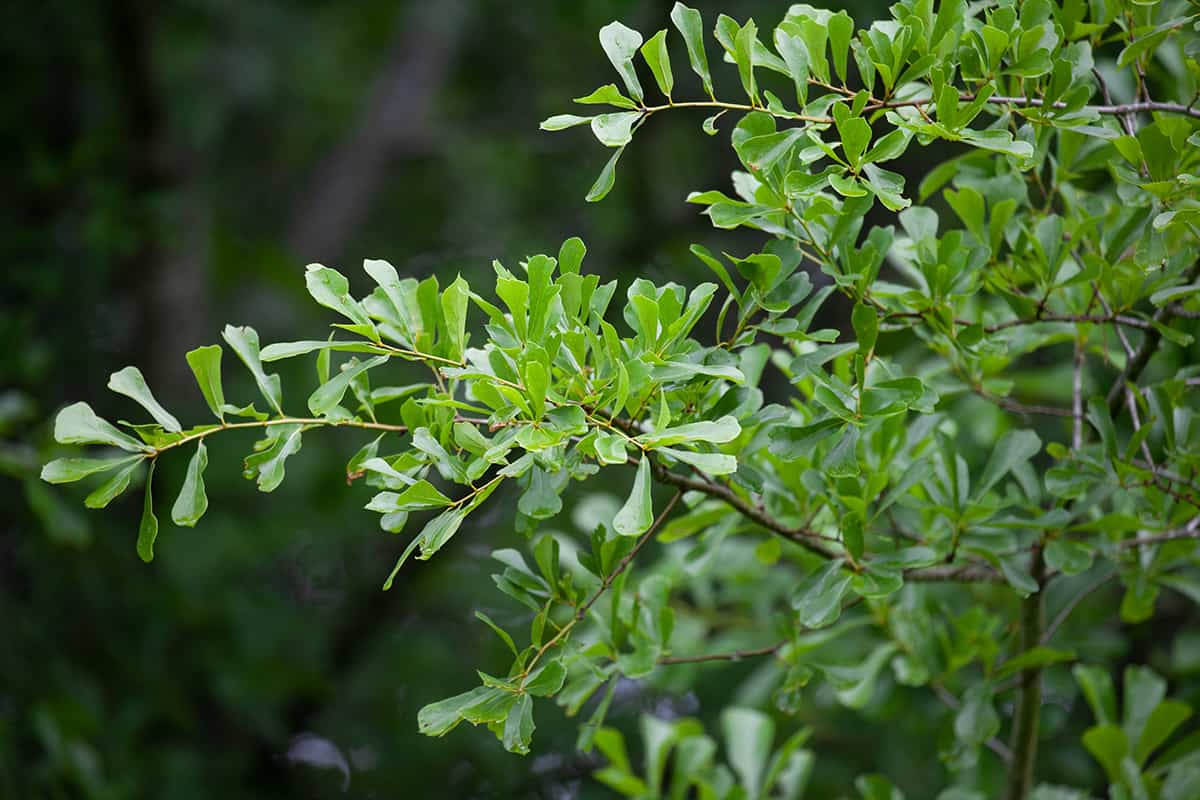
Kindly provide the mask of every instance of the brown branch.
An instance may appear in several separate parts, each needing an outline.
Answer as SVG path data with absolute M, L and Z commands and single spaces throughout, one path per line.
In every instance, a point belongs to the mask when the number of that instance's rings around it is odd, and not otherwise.
M 787 526 L 764 511 L 739 496 L 728 486 L 711 481 L 679 474 L 671 471 L 659 464 L 652 463 L 653 473 L 657 480 L 684 490 L 698 491 L 726 503 L 748 519 L 775 534 L 827 560 L 842 559 L 841 555 L 829 549 L 822 541 L 825 537 L 809 528 Z M 904 573 L 905 579 L 919 582 L 978 582 L 1003 583 L 1005 578 L 989 568 L 978 565 L 945 564 L 928 567 L 907 569 Z
M 1071 418 L 1075 415 L 1073 411 L 1054 406 L 1021 403 L 1002 396 L 996 395 L 986 391 L 979 387 L 972 387 L 973 391 L 982 398 L 1012 412 L 1029 415 L 1033 414 Z
M 985 333 L 992 333 L 1013 327 L 1048 322 L 1076 323 L 1113 323 L 1145 330 L 1153 330 L 1153 325 L 1149 322 L 1123 314 L 1107 314 L 1103 315 L 1085 314 L 1074 315 L 1066 314 L 1042 314 L 1036 317 L 1015 319 L 984 327 Z
M 1200 110 L 1174 102 L 1132 102 L 1134 103 L 1094 105 L 1084 106 L 1077 111 L 1122 117 L 1132 114 L 1153 112 L 1179 114 L 1200 119 Z M 986 102 L 993 105 L 1008 105 L 1017 108 L 1038 108 L 1067 109 L 1067 104 L 1060 102 L 1049 104 L 1039 98 L 1032 98 L 992 95 Z M 883 102 L 864 106 L 864 112 L 911 107 L 919 110 L 936 102 L 933 98 Z M 977 98 L 973 92 L 959 96 L 960 102 L 972 102 Z
M 1136 538 L 1123 540 L 1117 543 L 1118 549 L 1125 549 L 1171 541 L 1190 539 L 1200 539 L 1200 530 L 1189 530 L 1187 527 L 1162 533 Z
M 660 482 L 675 486 L 680 489 L 698 491 L 728 504 L 748 519 L 776 534 L 828 560 L 841 557 L 821 543 L 821 536 L 808 528 L 795 528 L 785 525 L 761 509 L 751 504 L 739 496 L 728 486 L 710 481 L 678 474 L 669 470 L 655 461 L 652 465 L 655 478 Z

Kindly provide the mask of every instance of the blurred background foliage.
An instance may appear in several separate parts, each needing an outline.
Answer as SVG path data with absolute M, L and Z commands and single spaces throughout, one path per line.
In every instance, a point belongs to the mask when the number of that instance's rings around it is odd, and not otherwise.
M 599 760 L 573 752 L 574 731 L 548 703 L 538 708 L 538 751 L 524 760 L 502 752 L 487 732 L 464 729 L 437 741 L 416 734 L 416 709 L 474 684 L 471 664 L 501 663 L 501 643 L 471 616 L 478 607 L 505 625 L 523 614 L 491 587 L 489 551 L 512 543 L 511 502 L 497 502 L 435 562 L 410 565 L 390 593 L 378 590 L 403 542 L 377 530 L 364 488 L 344 486 L 344 461 L 365 439 L 313 435 L 277 493 L 261 496 L 231 468 L 210 471 L 212 510 L 197 529 L 167 529 L 150 568 L 133 553 L 139 503 L 136 491 L 102 516 L 84 512 L 79 491 L 37 483 L 36 467 L 53 452 L 48 421 L 65 401 L 84 398 L 110 419 L 130 410 L 103 388 L 110 371 L 139 363 L 164 404 L 202 416 L 203 403 L 183 360 L 185 350 L 215 341 L 221 324 L 253 318 L 264 341 L 318 337 L 329 320 L 304 294 L 303 266 L 318 260 L 355 274 L 363 257 L 387 258 L 405 275 L 481 278 L 495 257 L 509 264 L 578 234 L 589 244 L 588 269 L 626 283 L 637 275 L 694 284 L 704 272 L 686 251 L 692 241 L 739 254 L 761 244 L 739 232 L 714 232 L 684 196 L 691 190 L 725 186 L 735 162 L 723 129 L 720 142 L 698 134 L 702 115 L 656 120 L 623 158 L 614 194 L 594 207 L 582 198 L 607 156 L 585 133 L 551 136 L 537 122 L 612 78 L 595 33 L 614 18 L 646 32 L 666 26 L 670 4 L 629 0 L 403 1 L 45 0 L 18 2 L 0 34 L 10 75 L 1 107 L 3 191 L 0 195 L 0 526 L 0 798 L 604 797 L 583 779 Z M 861 772 L 886 772 L 917 797 L 936 765 L 906 761 L 904 741 L 924 735 L 935 756 L 934 725 L 950 711 L 897 690 L 857 726 L 828 698 L 812 697 L 797 717 L 780 717 L 781 734 L 811 724 L 819 763 L 811 797 L 833 796 Z M 708 715 L 731 701 L 771 706 L 754 679 L 762 664 L 734 663 L 669 669 L 655 686 L 622 685 L 610 719 L 632 730 L 640 713 Z M 696 3 L 710 24 L 721 10 L 775 24 L 787 4 L 754 0 L 732 4 Z M 1050 771 L 1084 783 L 1097 775 L 1081 749 L 1056 755 Z M 210 461 L 236 465 L 252 438 L 214 438 Z M 1183 670 L 1200 668 L 1200 640 L 1193 634 L 1163 657 Z M 567 515 L 581 532 L 614 509 L 594 498 Z M 736 546 L 726 567 L 730 591 L 752 592 L 753 554 L 739 586 Z M 912 179 L 947 154 L 917 150 L 899 169 Z M 844 5 L 862 26 L 880 9 L 859 1 Z M 1131 644 L 1117 639 L 1090 643 L 1113 656 Z M 312 383 L 298 359 L 283 381 Z M 185 463 L 165 462 L 169 486 L 179 482 Z M 770 609 L 760 609 L 744 626 L 770 625 Z M 1131 646 L 1153 648 L 1153 638 L 1135 633 Z

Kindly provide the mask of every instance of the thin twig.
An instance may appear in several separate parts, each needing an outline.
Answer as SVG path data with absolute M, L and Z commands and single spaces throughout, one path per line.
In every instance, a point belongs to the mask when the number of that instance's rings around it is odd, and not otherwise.
M 720 661 L 738 661 L 748 658 L 775 654 L 791 640 L 783 640 L 772 645 L 764 647 L 728 652 L 689 656 L 668 656 L 660 657 L 657 663 L 661 665 L 700 663 Z
M 1050 322 L 1075 323 L 1114 323 L 1118 326 L 1126 326 L 1146 330 L 1153 329 L 1151 323 L 1132 316 L 1109 313 L 1103 315 L 1081 314 L 1076 315 L 1066 314 L 1042 314 L 1036 317 L 1015 319 L 984 327 L 985 333 L 992 333 L 1012 327 Z
M 549 640 L 540 647 L 525 667 L 520 676 L 522 682 L 529 676 L 542 656 L 567 636 L 574 627 L 586 617 L 588 611 L 630 565 L 641 550 L 654 536 L 670 514 L 682 496 L 682 491 L 677 491 L 645 532 L 641 536 L 629 553 L 625 555 L 609 574 L 603 578 L 599 587 L 583 604 L 578 607 L 569 621 Z

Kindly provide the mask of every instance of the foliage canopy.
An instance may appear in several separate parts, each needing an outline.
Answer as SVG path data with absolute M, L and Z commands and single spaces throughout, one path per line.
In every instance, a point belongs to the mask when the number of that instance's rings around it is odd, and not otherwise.
M 360 297 L 338 270 L 310 264 L 304 278 L 313 300 L 339 317 L 329 338 L 262 345 L 253 327 L 226 326 L 223 341 L 186 354 L 215 422 L 186 427 L 156 399 L 136 366 L 113 373 L 108 388 L 135 401 L 152 421 L 113 425 L 79 402 L 59 412 L 54 437 L 62 444 L 94 447 L 47 463 L 41 477 L 56 484 L 104 476 L 85 503 L 102 509 L 146 474 L 137 554 L 151 561 L 160 527 L 152 490 L 156 459 L 179 449 L 191 457 L 169 513 L 173 524 L 194 527 L 206 512 L 207 438 L 234 429 L 260 431 L 243 471 L 265 493 L 277 488 L 310 431 L 352 427 L 373 436 L 349 461 L 345 474 L 378 490 L 368 505 L 388 533 L 412 533 L 383 587 L 389 588 L 409 558 L 431 559 L 496 491 L 515 493 L 523 547 L 496 549 L 496 588 L 529 611 L 529 630 L 511 631 L 478 614 L 512 652 L 512 663 L 461 694 L 424 707 L 420 731 L 441 737 L 463 722 L 487 725 L 510 752 L 530 752 L 535 698 L 553 697 L 569 716 L 585 712 L 577 747 L 600 750 L 608 763 L 594 777 L 625 797 L 798 798 L 822 758 L 807 726 L 777 743 L 776 726 L 826 700 L 866 715 L 912 690 L 947 704 L 937 753 L 947 769 L 945 797 L 1087 797 L 1086 791 L 1038 784 L 1038 776 L 1073 777 L 1037 761 L 1045 679 L 1062 696 L 1092 709 L 1081 744 L 1102 768 L 1111 797 L 1177 799 L 1200 796 L 1200 736 L 1175 737 L 1192 712 L 1148 665 L 1128 664 L 1118 705 L 1111 654 L 1094 631 L 1072 625 L 1072 612 L 1100 587 L 1121 584 L 1120 624 L 1153 620 L 1163 589 L 1200 602 L 1195 542 L 1200 536 L 1200 429 L 1194 337 L 1200 299 L 1197 16 L 1182 2 L 901 2 L 865 30 L 847 15 L 795 4 L 772 32 L 720 15 L 709 47 L 701 14 L 677 2 L 667 28 L 648 38 L 616 21 L 598 35 L 619 79 L 575 101 L 616 110 L 547 118 L 544 130 L 585 126 L 613 152 L 586 198 L 600 201 L 614 185 L 619 156 L 655 114 L 704 108 L 707 135 L 726 125 L 740 165 L 732 189 L 691 193 L 716 227 L 766 233 L 762 249 L 742 256 L 691 248 L 715 278 L 692 288 L 638 279 L 622 290 L 582 267 L 587 248 L 577 237 L 510 270 L 496 261 L 494 287 L 400 276 L 385 260 L 363 262 L 374 289 Z M 620 682 L 678 671 L 684 686 L 700 681 L 708 662 L 765 658 L 749 700 L 720 713 L 722 750 L 697 720 L 642 719 L 640 768 L 604 718 Z M 271 363 L 312 356 L 318 384 L 297 416 Z M 582 483 L 590 536 L 579 539 L 549 528 L 573 479 Z M 929 144 L 951 154 L 912 188 L 885 164 Z M 262 404 L 227 401 L 221 362 L 228 351 L 254 376 Z M 865 799 L 901 796 L 884 775 L 861 775 L 854 784 Z M 628 486 L 611 508 L 596 491 L 602 470 Z M 692 93 L 676 85 L 679 39 L 698 85 Z M 396 385 L 395 361 L 422 364 L 426 380 Z M 827 304 L 850 317 L 842 328 L 816 328 Z M 737 69 L 727 86 L 714 79 L 715 53 Z M 723 621 L 738 614 L 758 621 L 747 634 Z M 914 757 L 932 761 L 932 747 L 914 742 Z M 648 100 L 647 70 L 663 100 Z

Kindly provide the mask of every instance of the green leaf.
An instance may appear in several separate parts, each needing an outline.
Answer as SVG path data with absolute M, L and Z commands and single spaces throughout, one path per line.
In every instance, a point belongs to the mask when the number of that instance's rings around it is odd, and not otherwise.
M 285 465 L 286 459 L 301 449 L 302 426 L 293 424 L 278 426 L 271 446 L 261 454 L 261 460 L 257 462 L 257 484 L 260 491 L 271 492 L 279 486 L 285 476 Z
M 128 366 L 110 376 L 108 388 L 117 393 L 130 397 L 140 404 L 166 431 L 176 433 L 183 429 L 177 419 L 163 408 L 153 396 L 140 370 L 134 366 Z
M 518 501 L 518 510 L 523 514 L 534 519 L 548 519 L 557 515 L 562 510 L 562 501 L 548 473 L 536 465 L 529 474 L 529 485 Z
M 426 480 L 422 479 L 413 484 L 399 494 L 391 492 L 380 492 L 367 504 L 366 509 L 382 513 L 390 513 L 427 510 L 451 505 L 453 501 Z
M 282 399 L 280 380 L 278 375 L 268 374 L 264 371 L 260 357 L 259 339 L 255 330 L 248 326 L 236 327 L 228 324 L 224 330 L 222 336 L 250 371 L 262 395 L 276 412 L 282 415 L 281 403 Z
M 973 496 L 977 499 L 981 497 L 1012 469 L 1027 462 L 1041 450 L 1041 441 L 1037 434 L 1030 430 L 1017 430 L 1006 433 L 996 444 L 974 490 Z
M 587 202 L 597 202 L 605 197 L 612 189 L 615 179 L 615 167 L 625 147 L 618 147 L 603 168 L 593 185 L 589 190 L 586 196 Z
M 757 39 L 757 29 L 753 20 L 749 20 L 736 33 L 732 55 L 738 69 L 740 79 L 744 90 L 752 105 L 759 105 L 759 98 L 755 75 L 753 69 L 754 65 L 753 46 Z
M 659 31 L 642 46 L 640 51 L 651 71 L 661 92 L 670 100 L 674 82 L 668 49 L 666 43 L 667 29 Z
M 670 12 L 671 20 L 685 41 L 692 70 L 700 77 L 706 93 L 712 98 L 714 92 L 705 49 L 702 17 L 699 12 L 677 1 Z
M 424 706 L 418 713 L 418 729 L 423 735 L 439 737 L 449 732 L 463 720 L 464 711 L 497 694 L 506 694 L 502 689 L 481 686 L 469 691 L 441 701 Z
M 648 455 L 643 454 L 630 495 L 623 506 L 613 519 L 612 527 L 615 532 L 623 536 L 638 536 L 647 531 L 653 523 L 653 511 L 651 493 L 651 467 Z
M 568 114 L 560 114 L 549 117 L 541 122 L 538 127 L 542 130 L 551 131 L 557 131 L 591 123 L 592 117 L 579 116 Z
M 517 698 L 507 714 L 501 739 L 503 745 L 508 752 L 523 755 L 529 752 L 531 739 L 535 726 L 532 716 L 532 698 L 527 694 Z
M 738 470 L 738 462 L 736 456 L 718 453 L 705 453 L 669 448 L 662 448 L 661 451 L 682 462 L 690 465 L 703 472 L 713 476 L 731 474 Z
M 481 611 L 477 610 L 474 613 L 476 618 L 483 622 L 486 625 L 501 639 L 512 653 L 515 658 L 519 654 L 512 637 L 498 625 L 486 614 Z
M 807 101 L 807 97 L 810 62 L 807 46 L 801 37 L 790 33 L 781 27 L 777 27 L 774 32 L 774 39 L 776 47 L 783 59 L 793 80 L 798 102 L 803 106 Z
M 841 612 L 841 602 L 849 587 L 853 576 L 843 569 L 840 561 L 834 560 L 810 574 L 802 581 L 795 591 L 792 598 L 792 606 L 796 611 L 801 624 L 809 628 L 819 628 L 827 626 L 836 621 Z
M 1171 699 L 1167 699 L 1158 704 L 1146 718 L 1134 750 L 1135 761 L 1140 766 L 1144 764 L 1153 752 L 1167 740 L 1176 729 L 1192 716 L 1192 709 L 1185 703 Z
M 617 433 L 599 432 L 595 440 L 595 448 L 599 462 L 608 465 L 625 464 L 628 460 L 628 455 L 626 447 L 626 437 Z
M 466 328 L 468 305 L 470 293 L 469 285 L 460 275 L 442 292 L 441 303 L 445 325 L 446 343 L 443 355 L 455 361 L 462 361 L 466 343 Z
M 141 461 L 143 456 L 137 455 L 105 459 L 81 458 L 59 458 L 48 463 L 42 468 L 40 476 L 43 481 L 54 484 L 58 484 L 74 482 L 90 475 L 111 470 L 124 465 Z
M 446 511 L 429 522 L 417 537 L 420 548 L 419 559 L 428 560 L 442 548 L 457 531 L 465 518 L 467 513 L 464 508 L 454 508 Z
M 1187 285 L 1175 286 L 1159 290 L 1153 293 L 1150 297 L 1150 302 L 1156 306 L 1162 306 L 1179 298 L 1200 292 L 1200 283 L 1192 283 Z
M 580 272 L 582 262 L 587 252 L 586 244 L 578 237 L 570 237 L 564 241 L 560 248 L 558 256 L 558 267 L 561 275 L 576 274 Z
M 637 76 L 633 60 L 643 41 L 641 34 L 616 21 L 602 27 L 599 33 L 600 43 L 610 61 L 621 77 L 630 95 L 638 104 L 643 101 L 643 91 Z
M 1120 728 L 1112 724 L 1105 724 L 1092 727 L 1085 732 L 1082 738 L 1084 746 L 1103 767 L 1111 783 L 1121 783 L 1121 762 L 1129 752 L 1129 744 L 1125 735 Z
M 878 316 L 875 308 L 859 302 L 855 305 L 852 311 L 852 325 L 858 341 L 860 353 L 870 353 L 874 349 L 878 334 L 879 324 Z
M 628 109 L 637 109 L 639 105 L 623 95 L 614 84 L 607 84 L 600 87 L 590 94 L 582 97 L 574 98 L 573 102 L 588 105 L 598 105 L 605 104 Z
M 622 147 L 631 140 L 633 128 L 643 115 L 639 110 L 597 115 L 591 119 L 591 129 L 598 140 L 607 147 Z
M 79 402 L 62 409 L 56 417 L 54 435 L 55 441 L 64 444 L 102 444 L 114 446 L 130 452 L 145 452 L 152 449 L 119 430 L 106 420 L 96 415 L 87 403 Z
M 566 678 L 567 672 L 560 659 L 556 659 L 546 663 L 531 674 L 524 684 L 525 691 L 534 696 L 551 696 L 557 694 L 562 688 Z
M 762 788 L 762 779 L 774 737 L 774 724 L 768 715 L 754 709 L 733 707 L 725 710 L 720 717 L 728 760 L 745 792 L 745 797 L 759 798 Z
M 962 703 L 955 717 L 954 728 L 956 737 L 977 748 L 997 733 L 1000 727 L 1000 719 L 993 704 L 993 697 L 988 687 L 982 684 L 974 684 L 963 694 Z
M 322 416 L 327 414 L 339 404 L 353 380 L 361 374 L 388 361 L 388 356 L 378 356 L 366 361 L 353 364 L 345 368 L 327 382 L 316 389 L 308 399 L 308 407 L 315 416 Z
M 863 156 L 871 139 L 871 129 L 867 121 L 859 117 L 846 117 L 835 114 L 839 134 L 841 139 L 846 160 L 856 170 L 862 162 Z
M 208 464 L 206 448 L 203 440 L 198 440 L 196 452 L 190 460 L 183 485 L 172 509 L 172 520 L 178 526 L 194 527 L 208 508 L 208 499 L 206 495 L 203 474 Z
M 1005 130 L 985 130 L 963 129 L 958 133 L 963 140 L 980 148 L 1002 153 L 1023 159 L 1033 158 L 1034 152 L 1033 147 L 1027 142 L 1014 140 L 1011 133 Z
M 202 394 L 211 411 L 219 420 L 223 421 L 223 407 L 225 403 L 220 370 L 221 366 L 222 348 L 218 345 L 210 345 L 194 349 L 186 354 L 187 361 L 194 374 Z
M 143 508 L 143 512 L 139 526 L 136 549 L 139 556 L 143 561 L 148 563 L 153 560 L 154 555 L 153 550 L 158 531 L 158 521 L 153 509 L 152 484 L 156 463 L 152 458 L 149 462 L 149 471 L 146 481 Z
M 117 472 L 85 498 L 85 506 L 92 509 L 98 509 L 105 508 L 114 499 L 122 494 L 128 487 L 134 473 L 139 467 L 144 459 L 139 457 Z
M 328 357 L 329 351 L 378 354 L 382 352 L 380 347 L 366 342 L 359 342 L 329 339 L 273 343 L 261 349 L 260 358 L 262 362 L 272 362 L 307 354 L 316 351 Z
M 1117 718 L 1115 692 L 1109 671 L 1101 667 L 1081 664 L 1074 667 L 1072 672 L 1092 710 L 1094 718 L 1101 724 L 1115 723 Z
M 335 311 L 350 320 L 353 324 L 364 328 L 372 340 L 378 341 L 379 337 L 373 322 L 357 300 L 350 296 L 348 280 L 341 273 L 318 264 L 311 264 L 306 267 L 305 282 L 309 293 L 318 304 Z
M 647 447 L 665 447 L 687 442 L 705 442 L 715 444 L 727 443 L 737 438 L 741 432 L 741 428 L 736 418 L 726 415 L 714 421 L 701 421 L 667 428 L 660 431 L 642 434 L 634 439 Z
M 827 23 L 829 43 L 833 59 L 835 72 L 844 85 L 846 77 L 847 58 L 852 37 L 854 33 L 854 21 L 844 10 L 830 17 Z

